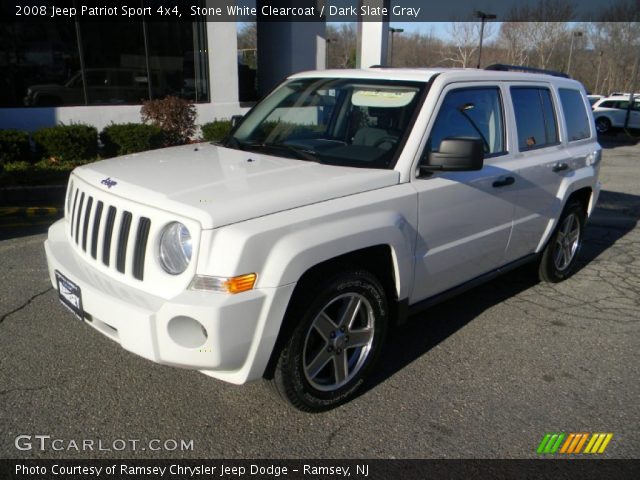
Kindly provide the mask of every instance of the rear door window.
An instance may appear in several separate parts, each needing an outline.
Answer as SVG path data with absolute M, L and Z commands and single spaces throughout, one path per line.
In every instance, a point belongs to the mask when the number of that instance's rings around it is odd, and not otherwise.
M 590 125 L 585 106 L 581 93 L 577 90 L 572 89 L 560 88 L 559 94 L 564 114 L 568 138 L 569 142 L 578 140 L 590 137 Z
M 550 89 L 542 87 L 511 87 L 511 94 L 516 120 L 519 150 L 524 151 L 559 144 L 557 124 Z

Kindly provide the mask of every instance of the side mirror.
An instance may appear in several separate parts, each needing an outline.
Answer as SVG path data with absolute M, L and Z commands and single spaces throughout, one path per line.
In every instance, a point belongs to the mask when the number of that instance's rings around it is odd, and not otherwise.
M 481 139 L 474 138 L 446 138 L 441 141 L 439 152 L 428 152 L 425 158 L 419 168 L 421 174 L 431 173 L 435 171 L 474 171 L 481 170 L 483 166 L 484 154 L 484 145 Z
M 231 125 L 232 129 L 236 127 L 239 124 L 243 117 L 242 115 L 233 115 L 231 118 Z

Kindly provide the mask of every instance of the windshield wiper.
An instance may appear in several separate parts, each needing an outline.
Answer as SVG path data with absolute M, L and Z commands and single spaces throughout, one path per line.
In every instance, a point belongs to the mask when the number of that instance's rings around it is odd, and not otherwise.
M 219 145 L 229 148 L 244 150 L 244 145 L 233 136 L 229 135 L 221 142 L 211 142 L 212 144 Z
M 284 150 L 295 154 L 300 159 L 319 163 L 320 161 L 315 151 L 282 143 L 250 143 L 248 144 L 240 144 L 240 148 L 245 149 L 253 149 L 276 150 Z

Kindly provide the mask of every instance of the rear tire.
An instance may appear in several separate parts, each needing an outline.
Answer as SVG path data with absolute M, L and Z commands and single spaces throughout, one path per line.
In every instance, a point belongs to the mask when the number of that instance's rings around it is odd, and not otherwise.
M 300 410 L 308 412 L 318 412 L 331 409 L 352 399 L 365 380 L 377 360 L 385 338 L 388 319 L 387 301 L 384 289 L 375 276 L 364 270 L 356 270 L 335 274 L 324 281 L 301 290 L 293 300 L 285 321 L 294 324 L 292 332 L 276 355 L 277 361 L 271 381 L 273 388 L 285 402 Z
M 611 122 L 608 118 L 604 117 L 598 117 L 595 121 L 596 129 L 599 135 L 600 134 L 605 134 L 610 132 L 612 126 Z
M 577 201 L 573 201 L 566 206 L 546 247 L 541 258 L 538 271 L 540 280 L 545 282 L 556 283 L 566 279 L 574 273 L 583 238 L 586 219 L 586 213 L 583 205 Z

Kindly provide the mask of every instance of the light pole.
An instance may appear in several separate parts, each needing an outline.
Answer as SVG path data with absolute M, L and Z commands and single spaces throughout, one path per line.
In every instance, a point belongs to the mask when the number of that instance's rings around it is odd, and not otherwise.
M 480 70 L 481 62 L 482 49 L 483 43 L 484 27 L 486 20 L 493 20 L 498 17 L 494 14 L 487 13 L 477 10 L 475 14 L 477 18 L 481 19 L 481 28 L 479 46 L 479 51 L 477 67 Z
M 390 27 L 389 30 L 391 36 L 390 49 L 390 56 L 389 65 L 393 67 L 393 55 L 394 35 L 396 33 L 400 33 L 404 32 L 404 29 L 400 28 L 396 28 Z
M 571 65 L 572 56 L 574 41 L 575 37 L 579 37 L 583 35 L 583 31 L 573 31 L 571 36 L 570 49 L 568 60 L 567 71 L 567 75 L 570 75 Z

